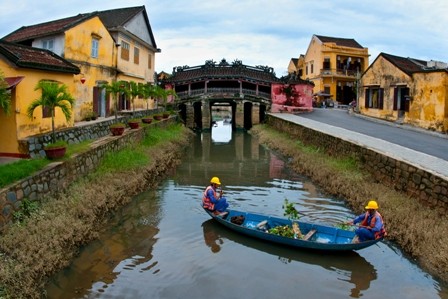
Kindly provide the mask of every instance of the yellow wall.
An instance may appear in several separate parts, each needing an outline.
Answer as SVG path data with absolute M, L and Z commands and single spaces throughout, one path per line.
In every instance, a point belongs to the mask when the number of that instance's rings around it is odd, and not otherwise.
M 359 109 L 361 114 L 383 119 L 395 121 L 399 118 L 398 111 L 393 111 L 394 93 L 394 89 L 397 85 L 402 86 L 408 86 L 412 100 L 409 103 L 409 112 L 405 113 L 403 122 L 419 126 L 423 128 L 441 131 L 448 131 L 448 73 L 442 70 L 438 71 L 413 73 L 411 77 L 399 69 L 380 55 L 368 70 L 364 74 L 361 79 L 359 102 Z M 365 108 L 365 89 L 370 86 L 378 86 L 384 89 L 383 104 L 383 109 L 369 108 Z
M 145 84 L 154 82 L 154 73 L 155 53 L 140 43 L 128 37 L 125 37 L 120 34 L 118 36 L 118 44 L 122 45 L 123 41 L 129 44 L 129 59 L 127 60 L 121 58 L 122 46 L 118 47 L 117 58 L 117 67 L 120 72 L 117 79 L 118 81 L 122 80 L 128 82 L 133 81 L 137 83 Z M 134 98 L 135 109 L 145 109 L 149 106 L 150 109 L 154 109 L 154 100 L 149 100 L 148 104 L 143 98 Z M 135 47 L 139 49 L 139 56 L 138 63 L 135 63 L 134 59 L 135 55 L 134 51 Z
M 394 93 L 394 89 L 397 84 L 401 85 L 412 86 L 412 78 L 389 62 L 381 56 L 379 56 L 367 71 L 363 75 L 360 82 L 359 97 L 358 103 L 360 112 L 363 114 L 374 117 L 388 119 L 398 119 L 398 111 L 393 111 Z M 377 86 L 384 88 L 383 103 L 383 109 L 369 108 L 365 108 L 365 89 L 370 86 Z M 387 73 L 387 77 L 383 75 Z
M 42 109 L 39 107 L 35 109 L 33 119 L 28 118 L 26 111 L 31 102 L 41 96 L 41 92 L 33 90 L 40 80 L 53 80 L 67 85 L 70 93 L 72 93 L 73 74 L 60 73 L 28 69 L 16 68 L 8 63 L 0 56 L 0 68 L 6 77 L 24 76 L 24 78 L 15 88 L 13 92 L 12 110 L 10 115 L 6 116 L 3 111 L 0 114 L 1 131 L 0 132 L 0 153 L 11 153 L 15 154 L 19 153 L 18 140 L 23 139 L 29 136 L 51 131 L 51 118 L 42 118 Z M 60 128 L 73 126 L 73 117 L 68 123 L 60 109 L 56 109 L 55 120 L 55 128 Z
M 444 132 L 448 132 L 448 74 L 445 70 L 440 72 L 420 73 L 413 74 L 414 81 L 415 83 L 413 87 L 410 109 L 406 116 L 405 121 L 419 126 L 425 128 Z
M 111 82 L 115 77 L 115 73 L 117 49 L 114 40 L 98 17 L 94 17 L 70 29 L 65 32 L 65 41 L 64 58 L 77 65 L 81 70 L 80 74 L 74 76 L 73 84 L 74 96 L 76 100 L 75 111 L 75 121 L 81 121 L 84 117 L 81 112 L 83 107 L 92 106 L 93 98 L 93 88 L 107 82 Z M 92 37 L 99 37 L 98 58 L 91 57 Z M 80 80 L 83 76 L 86 80 L 83 85 Z

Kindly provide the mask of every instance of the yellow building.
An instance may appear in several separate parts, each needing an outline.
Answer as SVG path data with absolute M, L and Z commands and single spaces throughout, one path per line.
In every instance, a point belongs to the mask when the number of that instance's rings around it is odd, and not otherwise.
M 313 90 L 315 94 L 324 94 L 331 95 L 331 98 L 342 104 L 348 104 L 356 99 L 356 85 L 357 79 L 367 68 L 369 64 L 369 58 L 368 49 L 361 46 L 358 42 L 353 39 L 313 35 L 303 60 L 297 62 L 298 74 L 301 74 L 301 78 L 313 82 L 315 86 Z
M 448 64 L 434 61 L 426 61 L 410 58 L 405 58 L 384 53 L 380 53 L 362 76 L 360 84 L 359 110 L 362 114 L 374 117 L 398 122 L 412 124 L 427 129 L 444 132 L 448 131 Z
M 40 91 L 35 91 L 34 89 L 39 81 L 43 80 L 56 81 L 69 86 L 69 92 L 73 94 L 73 77 L 80 72 L 78 67 L 65 60 L 49 51 L 0 41 L 0 69 L 4 76 L 11 96 L 11 110 L 9 116 L 0 108 L 0 156 L 21 157 L 27 157 L 28 153 L 28 148 L 22 148 L 20 140 L 24 139 L 29 136 L 51 131 L 51 116 L 40 107 L 35 110 L 32 120 L 27 115 L 27 109 L 31 102 L 41 96 Z M 61 128 L 73 126 L 73 118 L 67 122 L 62 112 L 58 109 L 55 110 L 55 128 Z
M 115 40 L 118 50 L 116 65 L 117 69 L 117 80 L 128 82 L 133 81 L 139 84 L 154 84 L 156 78 L 154 78 L 155 70 L 155 54 L 162 52 L 157 47 L 146 10 L 144 5 L 136 7 L 116 9 L 98 12 L 98 15 Z M 146 103 L 146 99 L 140 98 L 135 98 L 134 103 L 136 109 L 154 109 L 154 100 L 150 100 Z M 119 103 L 119 110 L 130 110 L 132 109 L 129 97 L 121 96 Z
M 75 115 L 75 121 L 81 121 L 89 114 L 93 112 L 100 117 L 106 117 L 112 115 L 114 106 L 102 85 L 116 80 L 131 81 L 143 84 L 154 82 L 155 53 L 160 52 L 157 48 L 144 6 L 135 7 L 80 14 L 75 16 L 21 28 L 4 37 L 4 40 L 49 50 L 80 67 L 81 73 L 73 78 L 74 96 L 76 100 Z M 131 110 L 129 99 L 121 94 L 119 104 L 119 110 Z M 137 99 L 136 106 L 143 109 L 147 107 L 143 99 Z
M 73 90 L 73 96 L 76 101 L 74 112 L 74 117 L 75 121 L 81 121 L 85 115 L 82 115 L 93 109 L 93 100 L 94 94 L 100 87 L 103 83 L 108 82 L 116 78 L 116 64 L 117 48 L 114 40 L 96 13 L 80 14 L 76 16 L 30 26 L 22 27 L 3 38 L 3 40 L 49 50 L 71 62 L 80 68 L 80 74 L 73 77 L 69 85 L 70 89 Z M 98 115 L 105 116 L 110 114 L 108 110 L 111 105 L 104 97 L 103 102 L 98 106 L 104 109 L 98 111 Z

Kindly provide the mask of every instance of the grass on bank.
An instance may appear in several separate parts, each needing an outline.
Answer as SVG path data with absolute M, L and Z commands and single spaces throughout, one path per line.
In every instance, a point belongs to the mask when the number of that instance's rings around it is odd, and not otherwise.
M 109 215 L 127 203 L 133 196 L 158 183 L 162 178 L 164 172 L 172 169 L 179 160 L 180 152 L 189 143 L 190 131 L 180 125 L 171 125 L 164 128 L 151 128 L 141 143 L 135 144 L 121 151 L 112 153 L 105 158 L 97 171 L 73 183 L 64 194 L 60 194 L 57 198 L 47 198 L 43 199 L 37 210 L 20 222 L 10 227 L 0 238 L 0 298 L 42 298 L 47 278 L 68 265 L 76 255 L 78 248 L 96 238 L 98 232 L 105 224 Z
M 45 158 L 40 158 L 36 159 L 27 159 L 19 160 L 15 162 L 8 164 L 0 165 L 0 189 L 23 179 L 42 169 L 52 162 L 52 161 Z M 90 145 L 92 142 L 91 140 L 87 140 L 82 142 L 78 144 L 72 144 L 67 147 L 67 151 L 65 157 L 62 159 L 67 159 L 73 154 L 82 152 L 88 150 Z
M 357 213 L 364 212 L 365 204 L 371 199 L 376 199 L 379 204 L 379 211 L 383 217 L 388 235 L 386 239 L 396 242 L 402 249 L 414 259 L 428 272 L 439 278 L 443 281 L 448 282 L 448 227 L 448 221 L 439 221 L 447 215 L 440 215 L 439 211 L 429 207 L 417 199 L 394 190 L 393 186 L 388 186 L 373 179 L 368 170 L 364 169 L 362 164 L 353 157 L 341 157 L 328 155 L 324 150 L 314 146 L 308 146 L 287 134 L 276 130 L 266 125 L 253 126 L 251 131 L 252 135 L 256 136 L 261 144 L 265 144 L 268 148 L 277 151 L 290 158 L 290 166 L 297 172 L 307 176 L 317 185 L 330 194 L 343 199 Z
M 52 162 L 46 159 L 42 158 L 41 159 L 21 160 L 9 164 L 1 165 L 0 168 L 0 189 L 8 185 L 23 179 L 40 170 Z

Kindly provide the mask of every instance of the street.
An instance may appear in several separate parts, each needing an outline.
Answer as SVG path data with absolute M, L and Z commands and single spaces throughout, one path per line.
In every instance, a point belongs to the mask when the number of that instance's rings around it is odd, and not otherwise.
M 310 113 L 299 114 L 298 116 L 353 131 L 390 142 L 417 151 L 448 161 L 448 136 L 446 135 L 433 132 L 417 128 L 413 128 L 408 125 L 401 125 L 390 122 L 364 117 L 347 112 L 347 110 L 337 109 L 319 109 L 319 108 Z

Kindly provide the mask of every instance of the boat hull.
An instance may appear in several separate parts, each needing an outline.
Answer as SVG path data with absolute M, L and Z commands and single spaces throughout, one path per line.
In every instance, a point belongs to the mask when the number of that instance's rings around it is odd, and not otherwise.
M 354 231 L 345 230 L 333 227 L 318 224 L 314 224 L 300 221 L 293 221 L 299 224 L 300 231 L 305 235 L 307 234 L 312 235 L 308 240 L 285 237 L 270 233 L 265 230 L 258 228 L 257 225 L 265 223 L 270 228 L 278 226 L 292 225 L 292 221 L 288 219 L 284 218 L 270 216 L 233 210 L 227 210 L 225 215 L 216 215 L 209 211 L 205 210 L 213 219 L 230 229 L 242 234 L 255 238 L 283 245 L 306 249 L 328 251 L 348 251 L 359 250 L 374 245 L 382 239 L 373 240 L 357 243 L 351 242 L 355 236 Z M 231 221 L 232 217 L 237 217 L 242 215 L 245 221 L 241 224 L 236 224 Z

